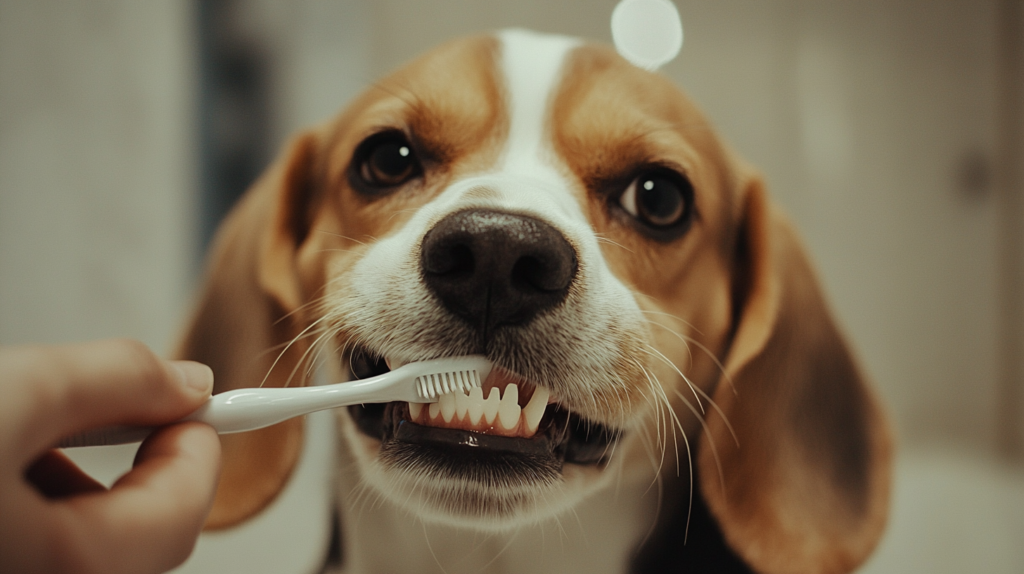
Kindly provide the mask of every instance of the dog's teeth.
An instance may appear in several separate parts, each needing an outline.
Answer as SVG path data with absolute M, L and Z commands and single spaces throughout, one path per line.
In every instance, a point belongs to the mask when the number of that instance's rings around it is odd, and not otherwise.
M 498 417 L 502 427 L 508 430 L 513 430 L 518 423 L 522 409 L 518 404 L 518 388 L 516 384 L 508 384 L 505 389 L 505 393 L 500 405 L 498 412 Z
M 449 393 L 447 394 L 441 395 L 438 402 L 442 418 L 446 423 L 452 420 L 456 411 L 456 398 L 454 394 Z
M 495 386 L 491 390 L 489 395 L 483 403 L 483 414 L 486 421 L 489 425 L 494 423 L 500 406 L 500 392 Z
M 455 401 L 455 413 L 456 419 L 460 421 L 464 419 L 469 409 L 470 399 L 463 390 L 458 390 L 454 393 Z
M 441 408 L 439 402 L 434 402 L 429 405 L 428 410 L 428 415 L 431 420 L 436 420 L 440 412 Z
M 529 402 L 523 410 L 523 414 L 525 421 L 526 430 L 532 435 L 537 429 L 545 411 L 550 394 L 550 391 L 545 387 L 537 386 Z
M 470 423 L 475 425 L 479 423 L 483 415 L 484 409 L 484 401 L 482 389 L 479 387 L 473 387 L 470 391 L 468 399 L 467 399 L 469 419 Z
M 415 421 L 418 419 L 423 409 L 424 404 L 412 402 L 408 404 L 411 420 Z
M 504 394 L 502 398 L 503 402 L 505 401 L 509 401 L 515 404 L 518 404 L 518 399 L 519 395 L 518 388 L 518 384 L 512 383 L 508 384 L 504 390 Z

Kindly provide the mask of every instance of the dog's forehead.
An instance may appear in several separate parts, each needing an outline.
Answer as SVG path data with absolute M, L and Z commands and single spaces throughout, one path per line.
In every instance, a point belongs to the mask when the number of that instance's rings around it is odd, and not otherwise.
M 587 211 L 588 193 L 606 182 L 628 180 L 643 165 L 662 165 L 683 172 L 697 190 L 697 211 L 712 218 L 719 213 L 730 219 L 731 165 L 703 116 L 667 78 L 632 66 L 608 47 L 584 43 L 577 38 L 506 29 L 491 35 L 455 40 L 432 50 L 372 87 L 342 115 L 330 147 L 328 166 L 331 180 L 342 181 L 356 144 L 374 133 L 387 129 L 404 130 L 434 167 L 433 184 L 421 200 L 448 199 L 472 189 L 476 193 L 503 177 L 507 187 L 531 190 L 521 201 L 555 201 L 577 221 Z

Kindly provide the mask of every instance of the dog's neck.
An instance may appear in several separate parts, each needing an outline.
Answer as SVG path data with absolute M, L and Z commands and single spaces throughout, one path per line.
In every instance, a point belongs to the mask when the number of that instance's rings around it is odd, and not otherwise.
M 653 529 L 659 502 L 659 487 L 648 477 L 623 475 L 623 480 L 606 487 L 585 500 L 570 512 L 539 524 L 527 525 L 503 533 L 483 532 L 425 521 L 377 496 L 362 485 L 350 454 L 343 444 L 339 451 L 339 476 L 336 482 L 341 517 L 342 563 L 338 572 L 352 574 L 410 572 L 448 574 L 466 573 L 549 572 L 591 574 L 620 573 L 626 570 L 639 545 Z

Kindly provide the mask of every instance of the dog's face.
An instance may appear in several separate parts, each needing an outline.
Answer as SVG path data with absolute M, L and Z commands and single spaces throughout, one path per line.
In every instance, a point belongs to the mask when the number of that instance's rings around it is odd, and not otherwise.
M 758 181 L 726 152 L 696 108 L 666 79 L 631 66 L 610 50 L 563 38 L 513 31 L 446 44 L 369 89 L 334 122 L 299 139 L 238 209 L 222 237 L 208 294 L 183 353 L 213 364 L 223 387 L 250 385 L 261 364 L 256 347 L 283 346 L 268 384 L 292 384 L 313 357 L 325 358 L 343 375 L 364 378 L 412 361 L 469 354 L 485 354 L 496 366 L 480 392 L 426 406 L 395 403 L 350 407 L 342 416 L 342 433 L 367 487 L 422 518 L 488 530 L 511 528 L 561 512 L 623 475 L 652 481 L 680 455 L 685 469 L 690 447 L 683 444 L 704 428 L 700 457 L 722 457 L 700 465 L 703 488 L 733 544 L 752 546 L 746 559 L 758 561 L 760 527 L 794 528 L 789 516 L 764 519 L 794 494 L 792 481 L 773 491 L 777 482 L 823 449 L 841 451 L 810 472 L 809 485 L 852 470 L 832 501 L 814 507 L 829 521 L 839 508 L 858 532 L 840 562 L 858 561 L 875 542 L 885 504 L 888 443 L 880 417 L 824 311 L 809 273 L 801 267 L 797 302 L 787 298 L 776 268 L 794 263 L 772 255 L 792 242 L 785 229 L 776 236 Z M 830 368 L 845 374 L 813 387 L 830 395 L 793 408 L 809 376 L 787 370 L 780 399 L 758 400 L 769 381 L 754 386 L 745 405 L 732 407 L 737 389 L 772 346 L 783 311 L 795 303 L 817 319 L 811 339 L 826 340 Z M 221 497 L 227 523 L 259 509 L 285 481 L 300 437 L 294 425 L 224 444 L 229 457 Z M 842 424 L 838 438 L 766 447 L 753 462 L 731 444 L 747 432 L 755 449 L 770 424 L 788 438 L 794 410 L 805 431 Z M 252 287 L 262 310 L 243 314 L 254 348 L 251 356 L 234 349 L 211 352 L 225 334 L 218 326 Z M 792 353 L 801 345 L 789 340 L 765 361 Z M 856 414 L 845 418 L 830 410 L 841 401 Z M 246 246 L 255 253 L 240 263 L 230 258 Z M 725 503 L 726 492 L 744 501 L 738 511 Z M 215 278 L 246 276 L 248 288 Z M 770 495 L 761 495 L 754 480 L 765 480 Z M 233 450 L 242 470 L 232 474 Z M 748 476 L 763 465 L 764 477 Z
M 634 68 L 605 49 L 578 46 L 573 41 L 521 32 L 448 45 L 371 89 L 341 120 L 325 175 L 337 191 L 333 208 L 319 212 L 308 249 L 324 255 L 310 258 L 307 290 L 326 285 L 316 311 L 360 378 L 409 361 L 469 354 L 485 354 L 497 367 L 478 397 L 468 397 L 456 414 L 400 403 L 351 407 L 354 423 L 343 428 L 370 486 L 425 516 L 488 528 L 506 528 L 562 510 L 604 482 L 640 434 L 656 449 L 652 417 L 667 416 L 666 399 L 686 387 L 679 372 L 692 372 L 683 344 L 661 345 L 659 336 L 701 337 L 703 343 L 718 349 L 729 324 L 729 269 L 724 229 L 732 202 L 723 154 L 708 136 L 707 126 L 667 82 Z

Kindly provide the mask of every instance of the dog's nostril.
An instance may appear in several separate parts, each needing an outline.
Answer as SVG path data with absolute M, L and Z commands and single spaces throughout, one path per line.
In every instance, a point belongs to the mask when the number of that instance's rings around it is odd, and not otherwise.
M 485 336 L 499 325 L 525 323 L 540 313 L 557 305 L 565 299 L 576 272 L 577 260 L 575 251 L 562 234 L 549 224 L 533 217 L 497 211 L 478 209 L 454 213 L 439 221 L 424 237 L 421 249 L 421 268 L 424 282 L 445 307 L 455 315 L 464 319 Z
M 424 251 L 422 265 L 424 272 L 432 274 L 454 276 L 470 274 L 473 272 L 475 265 L 472 251 L 469 246 L 461 243 L 454 243 Z
M 553 264 L 538 258 L 529 256 L 520 258 L 513 267 L 511 276 L 512 286 L 522 291 L 533 289 L 548 292 L 553 292 L 565 289 L 572 278 L 572 270 L 566 265 Z

